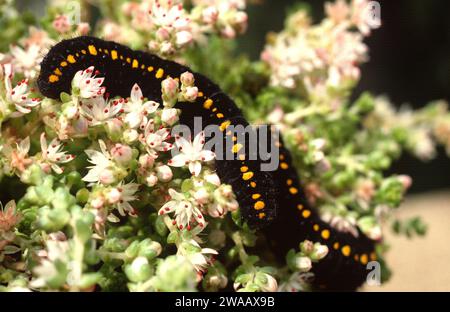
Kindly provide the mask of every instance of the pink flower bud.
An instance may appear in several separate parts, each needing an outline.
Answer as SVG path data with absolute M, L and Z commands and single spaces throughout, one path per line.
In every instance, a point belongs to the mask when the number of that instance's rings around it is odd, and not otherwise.
M 142 154 L 139 158 L 139 163 L 142 168 L 152 168 L 154 164 L 155 158 L 147 154 L 143 155 Z
M 106 169 L 102 171 L 99 176 L 99 182 L 103 184 L 107 185 L 111 184 L 115 182 L 115 179 L 113 171 L 109 169 Z
M 214 185 L 219 186 L 221 185 L 221 183 L 220 179 L 218 175 L 214 173 L 209 174 L 204 176 L 205 181 Z
M 205 188 L 201 188 L 194 193 L 194 197 L 197 203 L 201 205 L 206 204 L 209 200 L 209 194 Z
M 157 176 L 160 181 L 164 182 L 168 182 L 172 179 L 173 175 L 173 174 L 169 166 L 165 165 L 161 165 L 163 166 L 158 166 L 156 169 Z
M 174 125 L 179 119 L 177 109 L 173 108 L 164 108 L 161 115 L 161 119 L 162 121 L 170 126 Z
M 164 41 L 168 41 L 170 38 L 170 34 L 168 30 L 166 28 L 162 27 L 156 31 L 156 37 L 159 41 L 163 42 Z
M 58 32 L 62 34 L 67 32 L 70 31 L 71 27 L 70 21 L 69 20 L 67 16 L 63 15 L 58 15 L 54 20 L 52 24 L 53 28 Z
M 195 101 L 198 96 L 198 88 L 196 87 L 187 87 L 184 92 L 183 95 L 186 100 L 190 102 L 191 102 Z
M 146 182 L 149 187 L 155 186 L 158 181 L 158 177 L 153 173 L 152 173 L 146 178 Z
M 219 14 L 218 10 L 214 6 L 210 6 L 202 11 L 202 17 L 204 22 L 208 24 L 214 24 L 217 20 Z
M 411 187 L 413 181 L 411 177 L 407 175 L 400 175 L 396 178 L 398 178 L 402 184 L 405 191 Z
M 107 194 L 106 197 L 107 201 L 111 204 L 117 203 L 121 198 L 122 196 L 121 192 L 116 188 L 112 188 Z
M 116 162 L 120 164 L 125 166 L 128 165 L 132 158 L 132 150 L 130 146 L 121 144 L 116 144 L 111 150 L 112 157 L 113 157 Z
M 179 31 L 181 32 L 177 32 L 176 35 L 175 42 L 178 47 L 182 47 L 192 42 L 193 38 L 192 34 L 188 31 Z
M 97 197 L 92 200 L 91 202 L 91 206 L 96 209 L 99 209 L 103 207 L 104 203 L 104 201 L 102 197 L 97 196 Z
M 90 29 L 90 25 L 87 23 L 80 23 L 77 27 L 77 32 L 81 35 L 87 35 L 89 33 Z
M 169 99 L 173 99 L 177 97 L 178 91 L 178 82 L 172 78 L 168 78 L 164 80 L 163 79 L 161 86 L 162 86 L 162 90 L 163 96 Z
M 185 86 L 191 86 L 193 85 L 195 80 L 193 74 L 190 72 L 183 72 L 185 73 L 181 74 L 180 79 L 181 83 Z

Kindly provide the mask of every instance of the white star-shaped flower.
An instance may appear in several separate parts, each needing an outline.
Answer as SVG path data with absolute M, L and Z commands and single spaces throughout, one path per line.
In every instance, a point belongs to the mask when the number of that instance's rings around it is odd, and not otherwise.
M 147 123 L 145 128 L 144 135 L 141 135 L 140 140 L 144 145 L 149 155 L 155 158 L 158 156 L 158 152 L 171 150 L 173 148 L 173 144 L 166 142 L 166 140 L 170 139 L 170 130 L 166 128 L 161 128 L 155 131 L 154 119 L 150 119 Z
M 116 117 L 116 115 L 120 113 L 122 109 L 122 104 L 118 101 L 111 101 L 107 100 L 102 96 L 98 96 L 90 99 L 84 102 L 80 102 L 81 109 L 81 113 L 89 122 L 91 126 L 105 124 L 112 119 Z
M 190 223 L 194 220 L 198 223 L 200 227 L 204 227 L 204 218 L 202 212 L 194 205 L 181 193 L 176 192 L 174 189 L 169 189 L 169 193 L 171 200 L 162 206 L 159 211 L 159 215 L 168 214 L 174 212 L 175 216 L 174 225 L 176 224 L 180 229 L 186 228 L 188 230 L 192 229 Z
M 130 100 L 126 102 L 123 106 L 124 111 L 126 114 L 124 121 L 128 124 L 129 127 L 134 129 L 140 126 L 145 127 L 148 121 L 147 116 L 155 112 L 159 106 L 158 102 L 150 101 L 145 101 L 141 90 L 137 83 L 132 88 L 130 96 Z
M 73 78 L 72 83 L 72 90 L 79 94 L 81 98 L 89 99 L 90 98 L 103 95 L 105 91 L 105 87 L 102 87 L 105 78 L 96 78 L 93 65 L 85 70 L 77 72 Z
M 202 167 L 201 163 L 210 161 L 215 158 L 215 153 L 208 150 L 204 150 L 205 139 L 205 135 L 203 131 L 197 134 L 192 143 L 182 137 L 176 137 L 175 141 L 177 146 L 180 153 L 172 158 L 168 163 L 171 166 L 176 167 L 180 167 L 188 165 L 190 171 L 193 175 L 198 176 L 200 172 Z
M 48 145 L 46 138 L 45 133 L 42 133 L 40 139 L 42 155 L 43 162 L 51 167 L 56 173 L 61 174 L 63 170 L 58 164 L 66 163 L 74 159 L 76 157 L 73 155 L 66 155 L 66 152 L 62 151 L 63 144 L 55 137 Z

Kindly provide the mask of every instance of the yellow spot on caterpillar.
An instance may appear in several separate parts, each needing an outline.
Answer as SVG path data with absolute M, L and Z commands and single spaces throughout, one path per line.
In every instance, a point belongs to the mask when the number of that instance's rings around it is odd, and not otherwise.
M 145 69 L 146 66 L 143 64 L 141 65 L 141 69 Z
M 227 121 L 222 122 L 220 126 L 219 125 L 220 131 L 222 131 L 223 132 L 231 123 L 228 119 Z
M 86 54 L 86 50 L 83 49 L 81 50 L 82 54 Z
M 257 200 L 255 199 L 259 199 L 261 196 L 261 194 L 256 193 L 252 195 L 252 199 Z
M 261 220 L 262 219 L 266 216 L 266 214 L 262 212 L 258 214 L 258 216 Z
M 126 60 L 127 63 L 131 63 L 131 58 L 127 57 Z
M 292 179 L 287 179 L 286 183 L 288 186 L 292 185 L 293 182 Z
M 356 254 L 355 253 L 354 258 L 355 261 L 359 261 L 359 256 L 360 255 Z
M 319 226 L 318 224 L 314 224 L 313 227 L 314 231 L 318 231 L 320 227 Z
M 111 56 L 112 60 L 116 60 L 118 57 L 117 51 L 116 50 L 112 50 L 111 52 Z
M 294 195 L 298 193 L 298 189 L 294 187 L 290 187 L 292 188 L 289 188 L 289 192 Z
M 73 55 L 69 54 L 67 57 L 67 61 L 70 63 L 75 63 L 76 61 Z
M 109 51 L 106 49 L 104 49 L 104 52 L 105 54 L 109 54 Z
M 57 82 L 59 79 L 59 77 L 55 75 L 53 75 L 53 74 L 49 76 L 49 82 L 52 83 Z
M 255 183 L 257 182 L 250 182 L 250 186 L 253 188 L 255 188 L 257 184 Z
M 370 260 L 372 261 L 374 261 L 378 258 L 377 257 L 375 252 L 371 252 L 370 255 Z
M 347 245 L 346 245 L 342 247 L 341 250 L 342 254 L 347 257 L 351 254 L 351 247 Z
M 156 73 L 155 76 L 158 80 L 159 79 L 162 78 L 164 74 L 164 70 L 161 68 L 159 68 Z
M 297 207 L 298 210 L 302 210 L 304 208 L 302 204 L 298 204 Z
M 135 59 L 133 59 L 132 66 L 132 68 L 138 68 L 139 64 L 137 60 Z
M 120 60 L 123 60 L 125 58 L 121 55 L 119 56 Z
M 151 66 L 148 66 L 147 69 L 148 72 L 151 72 L 155 69 Z
M 329 240 L 330 235 L 330 231 L 328 229 L 324 229 L 321 233 L 322 238 L 327 240 L 328 238 Z
M 59 64 L 63 67 L 65 67 L 69 64 L 65 61 L 63 61 Z
M 75 53 L 75 56 L 78 57 L 79 57 L 79 53 Z
M 216 112 L 217 110 L 217 108 L 213 108 L 213 110 L 211 111 Z
M 280 155 L 279 158 L 280 160 L 284 160 L 285 158 L 285 156 L 284 155 Z
M 338 248 L 339 250 L 339 242 L 335 242 L 333 245 L 333 249 L 337 250 Z
M 251 172 L 247 172 L 242 175 L 242 179 L 245 180 L 249 180 L 253 177 L 254 173 L 250 171 Z
M 56 68 L 54 71 L 54 73 L 60 76 L 62 75 L 62 73 L 59 68 Z
M 94 45 L 90 45 L 89 44 L 88 49 L 91 55 L 97 55 L 97 51 Z
M 237 153 L 242 149 L 243 145 L 238 143 L 234 145 L 233 145 L 231 150 L 232 150 L 233 153 Z
M 368 262 L 368 255 L 366 254 L 362 254 L 360 258 L 361 263 L 364 265 L 366 265 Z
M 246 166 L 242 166 L 240 169 L 241 172 L 244 173 L 248 171 L 248 167 Z
M 280 164 L 281 169 L 285 170 L 289 168 L 287 167 L 289 167 L 287 163 L 283 162 Z
M 99 48 L 99 52 L 102 52 L 102 48 Z
M 309 210 L 303 210 L 302 214 L 303 218 L 307 218 L 310 217 L 311 213 L 311 211 Z
M 210 99 L 208 99 L 204 102 L 203 107 L 206 109 L 210 109 L 213 104 L 213 101 Z
M 201 92 L 198 92 L 198 96 L 201 97 L 203 97 L 204 93 L 203 95 L 203 92 L 199 91 Z
M 256 210 L 260 210 L 264 208 L 265 207 L 265 203 L 262 201 L 257 201 L 254 205 L 254 209 Z
M 245 154 L 241 154 L 238 156 L 239 160 L 243 161 L 244 159 L 245 161 Z
M 218 113 L 216 116 L 219 118 L 223 118 L 224 116 L 222 113 Z
M 233 142 L 236 142 L 237 141 L 237 137 L 235 136 L 233 136 L 232 139 Z

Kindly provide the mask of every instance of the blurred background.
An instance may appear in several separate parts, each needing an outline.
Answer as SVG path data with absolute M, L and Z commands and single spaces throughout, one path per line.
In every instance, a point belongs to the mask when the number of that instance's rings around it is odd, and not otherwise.
M 408 104 L 415 108 L 420 108 L 430 101 L 438 99 L 450 100 L 450 1 L 442 0 L 384 0 L 380 0 L 382 27 L 376 30 L 366 41 L 369 48 L 370 61 L 362 66 L 362 78 L 352 97 L 357 98 L 362 92 L 367 90 L 377 95 L 386 95 L 397 105 Z M 446 240 L 450 235 L 450 160 L 445 154 L 444 150 L 440 148 L 438 157 L 426 164 L 406 154 L 394 165 L 390 173 L 402 173 L 410 175 L 414 181 L 409 195 L 397 213 L 401 219 L 419 215 L 428 226 L 428 231 L 426 237 L 410 239 L 394 235 L 386 228 L 386 239 L 391 247 L 386 259 L 393 273 L 390 281 L 380 287 L 365 287 L 364 291 L 450 291 L 450 245 Z M 249 53 L 253 58 L 257 58 L 264 45 L 266 33 L 270 31 L 278 32 L 282 29 L 287 10 L 298 2 L 293 0 L 260 0 L 260 4 L 249 8 L 249 28 L 247 34 L 239 39 L 240 51 Z M 315 21 L 320 21 L 323 16 L 325 1 L 321 0 L 303 1 L 308 4 Z

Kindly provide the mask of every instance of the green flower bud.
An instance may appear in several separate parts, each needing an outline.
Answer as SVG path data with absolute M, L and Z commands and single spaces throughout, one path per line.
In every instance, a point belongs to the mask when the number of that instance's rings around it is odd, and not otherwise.
M 99 282 L 102 277 L 103 276 L 99 273 L 85 273 L 87 274 L 83 274 L 83 275 L 78 286 L 82 289 L 85 289 L 91 287 L 95 285 Z
M 88 189 L 84 188 L 83 188 L 79 190 L 78 190 L 76 194 L 76 198 L 77 202 L 81 204 L 85 204 L 88 201 L 90 193 Z
M 128 247 L 125 251 L 125 256 L 126 254 L 127 258 L 134 259 L 138 254 L 140 246 L 138 241 L 133 241 Z
M 150 239 L 146 239 L 140 243 L 139 246 L 139 256 L 143 256 L 147 258 L 149 260 L 151 260 L 156 257 L 160 254 L 162 250 L 162 246 L 157 242 L 153 241 Z
M 124 271 L 129 280 L 136 283 L 145 281 L 149 279 L 152 273 L 151 267 L 148 262 L 148 260 L 144 257 L 136 257 L 138 258 L 134 259 L 132 263 L 128 265 L 125 265 L 125 267 Z

